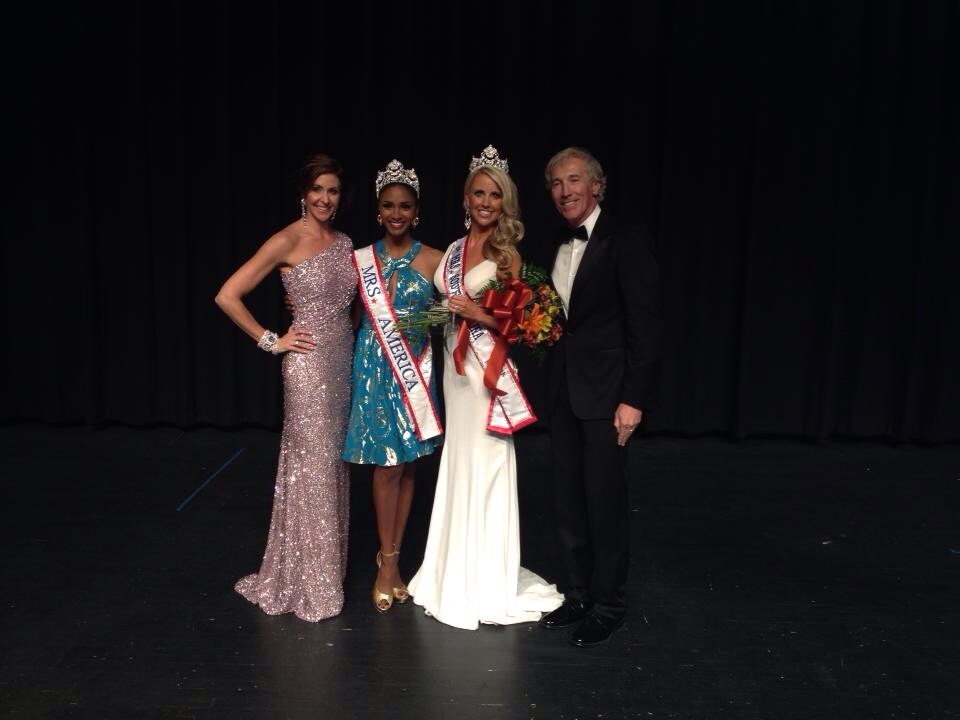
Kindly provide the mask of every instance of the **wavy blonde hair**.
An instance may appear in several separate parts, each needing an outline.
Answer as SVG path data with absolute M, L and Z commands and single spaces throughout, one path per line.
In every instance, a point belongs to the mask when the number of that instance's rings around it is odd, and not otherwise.
M 487 242 L 484 253 L 489 259 L 495 262 L 499 271 L 503 272 L 508 271 L 518 254 L 516 246 L 524 236 L 524 226 L 520 218 L 520 210 L 516 185 L 507 173 L 498 167 L 491 165 L 485 165 L 476 169 L 468 175 L 464 187 L 464 196 L 469 195 L 472 183 L 478 174 L 485 174 L 500 188 L 502 195 L 502 210 L 495 230 Z M 463 206 L 467 209 L 466 200 Z

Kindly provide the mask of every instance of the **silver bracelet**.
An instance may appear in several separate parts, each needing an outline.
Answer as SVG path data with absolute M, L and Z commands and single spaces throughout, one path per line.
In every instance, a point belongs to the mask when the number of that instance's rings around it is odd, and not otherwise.
M 274 332 L 266 329 L 261 336 L 257 344 L 258 347 L 263 350 L 271 353 L 275 355 L 278 353 L 276 346 L 279 339 L 278 335 Z

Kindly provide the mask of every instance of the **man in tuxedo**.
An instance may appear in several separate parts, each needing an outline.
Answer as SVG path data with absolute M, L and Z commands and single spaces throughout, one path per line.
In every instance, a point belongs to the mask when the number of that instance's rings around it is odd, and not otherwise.
M 541 619 L 540 626 L 550 629 L 571 629 L 570 643 L 581 648 L 602 643 L 621 625 L 627 611 L 626 587 L 629 549 L 626 445 L 653 401 L 656 388 L 660 342 L 660 307 L 658 269 L 652 238 L 642 224 L 620 225 L 600 205 L 607 181 L 600 164 L 586 149 L 569 147 L 552 156 L 545 169 L 546 182 L 556 209 L 565 221 L 552 266 L 552 280 L 562 300 L 566 316 L 563 335 L 550 354 L 548 405 L 553 453 L 557 525 L 567 576 L 565 603 Z

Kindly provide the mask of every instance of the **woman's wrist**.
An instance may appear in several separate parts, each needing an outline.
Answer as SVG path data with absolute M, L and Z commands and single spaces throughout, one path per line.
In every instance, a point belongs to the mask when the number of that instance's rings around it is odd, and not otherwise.
M 277 345 L 279 338 L 276 332 L 265 330 L 256 344 L 261 349 L 275 355 L 279 352 Z

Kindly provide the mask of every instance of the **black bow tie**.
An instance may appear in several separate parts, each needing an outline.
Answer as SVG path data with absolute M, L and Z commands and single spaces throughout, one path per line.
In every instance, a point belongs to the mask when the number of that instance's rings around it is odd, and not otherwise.
M 581 225 L 581 226 L 571 230 L 570 237 L 573 238 L 578 238 L 587 242 L 588 238 L 588 234 L 587 230 L 585 226 Z

